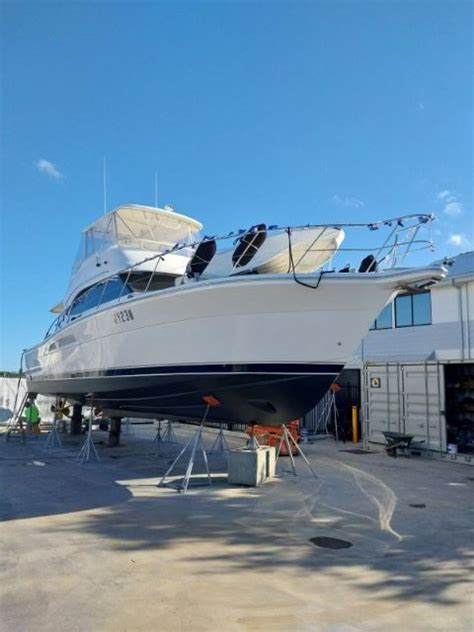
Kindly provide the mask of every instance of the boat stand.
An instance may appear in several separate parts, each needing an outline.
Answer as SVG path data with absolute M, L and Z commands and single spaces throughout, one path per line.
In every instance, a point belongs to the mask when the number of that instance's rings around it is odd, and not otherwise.
M 157 432 L 153 441 L 153 443 L 155 455 L 158 455 L 160 452 L 160 448 L 163 441 L 161 424 L 161 420 L 158 420 Z
M 212 452 L 229 452 L 230 450 L 227 441 L 225 437 L 223 428 L 223 424 L 220 424 L 219 432 L 209 451 Z
M 255 434 L 251 434 L 253 435 L 250 435 L 246 442 L 246 447 L 247 449 L 256 450 L 260 448 L 260 445 L 257 439 Z
M 178 491 L 182 491 L 186 495 L 190 481 L 197 453 L 201 452 L 203 457 L 209 485 L 212 485 L 212 482 L 209 469 L 207 454 L 202 441 L 203 424 L 204 424 L 210 406 L 208 405 L 200 425 L 196 433 L 190 438 L 166 472 L 160 481 L 157 486 L 160 487 L 166 486 L 166 480 L 169 476 L 181 458 L 189 448 L 191 449 L 191 453 L 184 476 L 181 482 L 176 485 Z
M 294 446 L 301 457 L 315 478 L 318 478 L 311 465 L 307 458 L 295 439 L 292 435 L 288 430 L 287 426 L 283 424 L 281 427 L 282 429 L 282 433 L 278 447 L 277 451 L 276 460 L 276 464 L 280 458 L 282 446 L 285 444 L 290 458 L 293 474 L 295 476 L 297 476 L 296 466 L 295 464 L 292 445 Z
M 336 399 L 334 390 L 330 389 L 319 402 L 315 410 L 316 410 L 317 421 L 314 433 L 317 435 L 320 428 L 327 439 L 331 436 L 329 429 L 331 422 L 334 424 L 334 438 L 337 443 L 339 439 L 338 426 L 338 413 Z
M 51 430 L 48 434 L 46 444 L 46 448 L 62 448 L 62 444 L 57 427 L 57 423 L 58 419 L 57 411 L 59 407 L 59 396 L 56 399 L 56 404 L 54 408 L 53 425 Z
M 131 419 L 128 417 L 126 417 L 123 425 L 123 429 L 122 430 L 123 434 L 133 434 L 133 430 L 131 422 Z
M 169 419 L 166 423 L 166 427 L 161 440 L 162 443 L 178 443 L 178 441 L 176 435 L 174 431 L 173 424 Z
M 92 421 L 94 412 L 93 403 L 91 399 L 90 409 L 90 413 L 87 433 L 86 438 L 75 460 L 82 464 L 89 461 L 94 460 L 100 463 L 100 458 L 98 454 L 97 450 L 94 444 L 92 436 Z

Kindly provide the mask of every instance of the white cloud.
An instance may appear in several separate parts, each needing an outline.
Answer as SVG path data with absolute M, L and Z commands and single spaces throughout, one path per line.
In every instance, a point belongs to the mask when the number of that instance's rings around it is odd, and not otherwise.
M 342 206 L 356 208 L 358 209 L 364 207 L 364 202 L 356 197 L 346 196 L 341 196 L 336 194 L 332 196 L 331 201 L 335 204 Z
M 45 159 L 39 159 L 35 164 L 36 168 L 41 172 L 55 179 L 60 179 L 64 177 L 63 175 L 53 163 Z
M 442 210 L 444 214 L 453 217 L 460 215 L 463 211 L 463 207 L 456 193 L 449 190 L 442 190 L 437 195 L 437 199 L 441 201 L 444 205 Z
M 447 244 L 458 247 L 469 247 L 471 246 L 470 241 L 464 234 L 451 234 L 447 240 Z
M 447 203 L 446 203 L 443 209 L 443 212 L 447 215 L 452 217 L 460 215 L 463 211 L 463 209 L 462 204 L 457 201 L 452 201 Z

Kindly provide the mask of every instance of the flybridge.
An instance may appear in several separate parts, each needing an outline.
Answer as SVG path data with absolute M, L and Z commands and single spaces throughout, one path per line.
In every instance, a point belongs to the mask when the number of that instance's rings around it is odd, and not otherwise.
M 171 247 L 178 242 L 185 244 L 195 239 L 197 234 L 202 228 L 202 224 L 194 219 L 175 212 L 168 207 L 164 209 L 138 205 L 122 205 L 111 211 L 83 230 L 81 244 L 72 271 L 77 271 L 85 260 L 94 255 L 98 255 L 109 248 L 116 246 L 137 250 L 151 251 L 159 253 Z

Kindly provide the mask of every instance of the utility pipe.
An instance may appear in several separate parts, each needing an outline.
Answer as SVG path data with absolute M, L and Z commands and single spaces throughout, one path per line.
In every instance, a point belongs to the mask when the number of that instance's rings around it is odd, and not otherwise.
M 465 336 L 464 325 L 463 310 L 462 291 L 463 285 L 456 284 L 455 279 L 451 279 L 451 285 L 458 290 L 457 295 L 458 293 L 458 305 L 460 325 L 461 335 L 461 359 L 464 360 L 466 359 L 465 348 Z

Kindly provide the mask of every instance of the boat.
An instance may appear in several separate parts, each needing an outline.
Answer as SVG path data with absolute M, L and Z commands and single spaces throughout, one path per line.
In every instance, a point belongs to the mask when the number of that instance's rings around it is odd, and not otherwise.
M 202 223 L 168 208 L 123 205 L 109 212 L 83 231 L 82 243 L 64 299 L 51 309 L 57 316 L 43 341 L 23 354 L 29 392 L 59 396 L 77 404 L 92 403 L 108 416 L 188 420 L 199 420 L 206 414 L 208 420 L 276 425 L 301 417 L 321 399 L 386 303 L 402 290 L 426 287 L 445 277 L 443 266 L 379 270 L 377 266 L 403 244 L 408 248 L 419 242 L 413 237 L 428 217 L 406 216 L 414 220 L 408 240 L 387 240 L 381 250 L 364 258 L 359 267 L 329 268 L 346 234 L 342 226 L 267 227 L 261 224 L 220 237 L 201 237 Z M 407 227 L 398 219 L 391 232 Z M 232 241 L 231 248 L 218 248 L 224 241 Z M 382 222 L 370 225 L 370 230 L 387 225 Z

